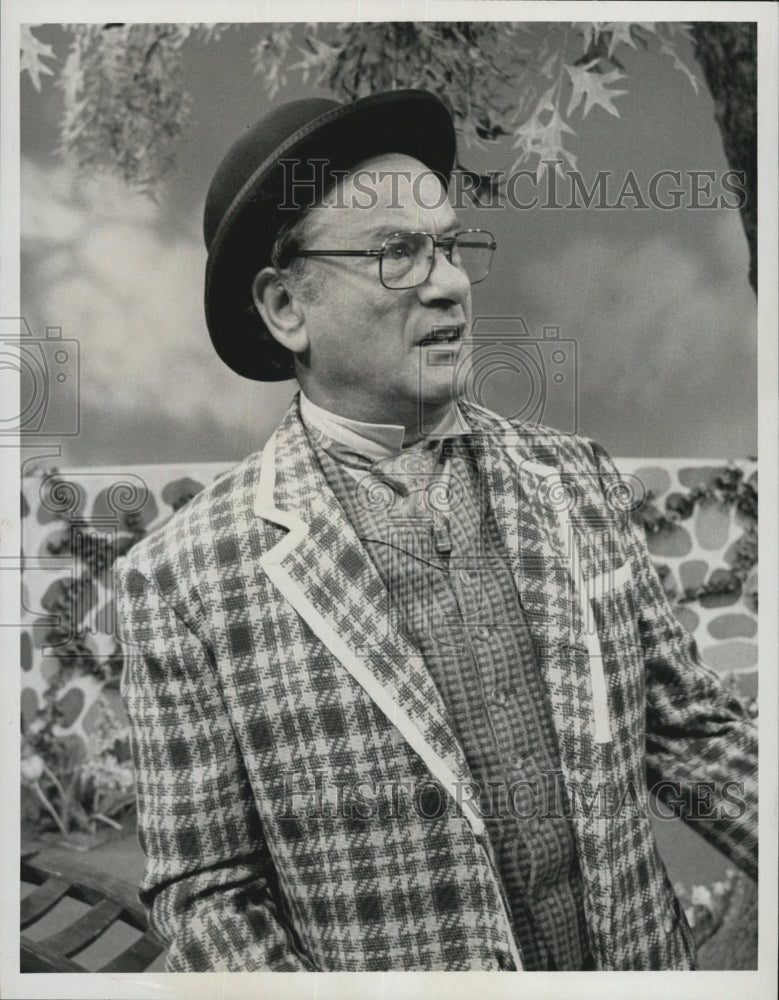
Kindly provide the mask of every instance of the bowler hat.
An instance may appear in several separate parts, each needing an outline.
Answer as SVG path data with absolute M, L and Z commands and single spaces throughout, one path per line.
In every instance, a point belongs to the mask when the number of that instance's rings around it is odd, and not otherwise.
M 443 102 L 431 94 L 418 90 L 401 90 L 375 94 L 348 104 L 317 98 L 298 100 L 277 106 L 244 132 L 221 161 L 209 188 L 204 211 L 204 233 L 208 254 L 205 285 L 206 322 L 216 351 L 226 364 L 244 377 L 271 382 L 294 377 L 293 355 L 272 337 L 254 305 L 251 288 L 255 273 L 271 263 L 271 253 L 280 226 L 292 220 L 321 193 L 336 170 L 348 170 L 365 158 L 382 153 L 403 153 L 415 157 L 439 175 L 446 186 L 453 166 L 456 145 L 453 121 Z

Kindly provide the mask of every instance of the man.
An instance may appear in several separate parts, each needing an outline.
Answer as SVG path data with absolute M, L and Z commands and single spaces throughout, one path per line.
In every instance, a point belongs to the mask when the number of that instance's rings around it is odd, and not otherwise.
M 216 351 L 239 374 L 264 381 L 296 376 L 301 391 L 265 448 L 201 493 L 165 527 L 134 548 L 120 568 L 119 595 L 128 658 L 123 680 L 138 779 L 139 831 L 148 864 L 141 892 L 176 970 L 685 969 L 695 965 L 691 936 L 655 846 L 646 805 L 647 786 L 654 786 L 742 868 L 756 872 L 755 732 L 673 617 L 627 505 L 614 505 L 616 471 L 603 450 L 584 439 L 507 421 L 458 397 L 471 314 L 471 283 L 485 278 L 495 246 L 490 233 L 462 231 L 444 190 L 456 153 L 452 121 L 440 101 L 420 91 L 400 91 L 346 104 L 308 99 L 277 107 L 237 141 L 214 176 L 206 206 L 206 316 Z M 703 778 L 713 784 L 705 816 L 690 793 Z M 734 807 L 733 781 L 745 790 Z

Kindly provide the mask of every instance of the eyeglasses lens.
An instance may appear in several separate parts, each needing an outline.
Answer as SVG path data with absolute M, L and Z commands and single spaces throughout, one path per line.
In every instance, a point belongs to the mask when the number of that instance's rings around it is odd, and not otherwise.
M 385 245 L 381 261 L 383 282 L 389 288 L 406 288 L 421 284 L 426 280 L 431 268 L 434 250 L 433 237 L 426 234 L 414 233 L 400 233 L 389 239 Z
M 431 272 L 435 248 L 433 235 L 421 233 L 401 233 L 393 236 L 386 242 L 381 260 L 381 279 L 386 287 L 395 289 L 410 288 L 424 283 Z M 472 283 L 482 280 L 489 272 L 493 251 L 493 240 L 490 234 L 475 232 L 458 234 L 451 248 L 451 256 L 445 251 L 453 264 L 461 268 Z

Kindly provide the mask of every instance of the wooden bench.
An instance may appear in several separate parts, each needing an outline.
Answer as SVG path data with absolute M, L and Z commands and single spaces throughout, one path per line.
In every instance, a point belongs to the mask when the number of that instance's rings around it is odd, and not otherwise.
M 75 859 L 64 862 L 39 861 L 35 856 L 21 859 L 21 882 L 35 887 L 22 898 L 20 910 L 20 968 L 22 972 L 99 972 L 112 973 L 145 971 L 165 949 L 164 944 L 148 926 L 146 915 L 131 886 L 115 878 L 92 871 Z M 119 953 L 96 969 L 78 962 L 79 955 L 110 931 L 116 932 L 124 929 L 124 938 L 136 938 Z M 62 928 L 36 939 L 34 932 L 38 923 L 60 907 L 60 914 L 68 900 L 87 905 L 78 907 L 79 914 Z

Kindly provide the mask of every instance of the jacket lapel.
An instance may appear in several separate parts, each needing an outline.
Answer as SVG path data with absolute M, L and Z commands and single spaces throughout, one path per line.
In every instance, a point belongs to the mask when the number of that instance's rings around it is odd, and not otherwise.
M 459 803 L 470 799 L 461 793 L 471 778 L 462 749 L 448 722 L 442 699 L 423 663 L 419 650 L 398 630 L 390 615 L 387 590 L 329 485 L 311 447 L 300 417 L 297 398 L 264 450 L 256 514 L 287 529 L 285 537 L 261 558 L 262 568 L 283 596 L 398 730 L 445 789 Z M 473 808 L 463 810 L 477 835 L 483 833 L 483 822 Z

